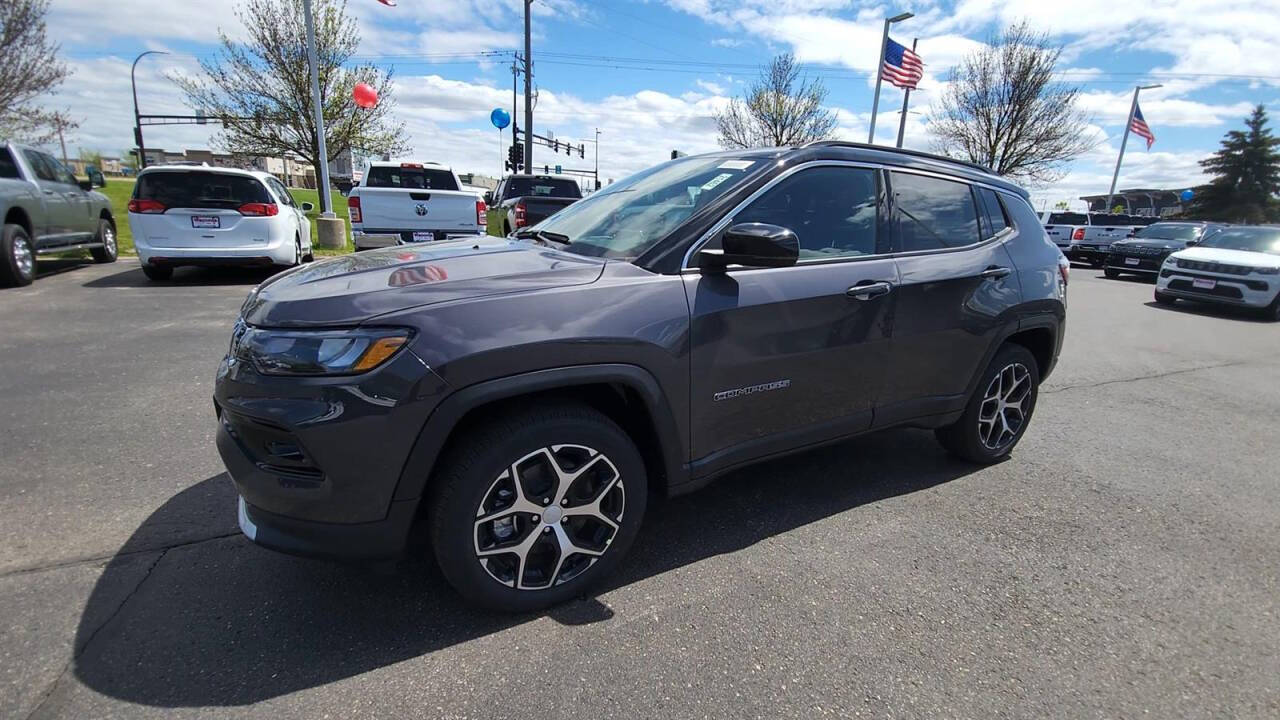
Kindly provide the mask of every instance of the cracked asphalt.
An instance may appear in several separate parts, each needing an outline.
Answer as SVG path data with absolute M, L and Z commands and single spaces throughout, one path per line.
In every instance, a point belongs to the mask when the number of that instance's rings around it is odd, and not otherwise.
M 622 573 L 596 595 L 535 616 L 481 614 L 454 598 L 430 563 L 410 558 L 392 573 L 285 557 L 251 545 L 236 532 L 234 495 L 213 447 L 212 376 L 240 302 L 261 274 L 180 271 L 172 284 L 148 285 L 132 261 L 106 266 L 46 262 L 35 285 L 0 295 L 0 717 L 431 717 L 1129 717 L 1280 717 L 1280 478 L 1280 327 L 1241 314 L 1153 306 L 1148 283 L 1104 280 L 1082 267 L 1073 271 L 1067 343 L 1058 369 L 1045 384 L 1032 426 L 1011 460 L 983 470 L 949 460 L 923 431 L 890 431 L 735 473 L 699 493 L 654 507 Z

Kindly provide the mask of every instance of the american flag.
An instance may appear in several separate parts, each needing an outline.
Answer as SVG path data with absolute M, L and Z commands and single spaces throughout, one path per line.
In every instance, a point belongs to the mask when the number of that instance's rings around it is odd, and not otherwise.
M 1134 134 L 1146 139 L 1148 150 L 1152 146 L 1155 141 L 1155 137 L 1144 119 L 1140 108 L 1135 104 L 1134 112 L 1129 125 L 1129 130 Z
M 919 56 L 913 51 L 887 37 L 881 72 L 882 77 L 895 86 L 902 88 L 916 89 L 918 82 L 922 79 L 924 64 Z

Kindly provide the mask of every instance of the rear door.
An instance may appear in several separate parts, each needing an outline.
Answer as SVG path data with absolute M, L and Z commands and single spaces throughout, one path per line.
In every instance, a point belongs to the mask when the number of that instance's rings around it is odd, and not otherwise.
M 162 213 L 133 214 L 132 226 L 145 235 L 146 242 L 156 248 L 240 249 L 262 247 L 270 242 L 271 216 L 282 211 L 260 180 L 248 175 L 212 171 L 207 169 L 146 171 L 138 178 L 134 199 L 158 202 L 165 207 Z
M 718 248 L 723 227 L 742 222 L 763 222 L 784 226 L 798 234 L 801 256 L 797 265 L 783 268 L 732 268 L 725 273 L 687 273 L 683 276 L 691 312 L 691 452 L 700 469 L 762 455 L 779 448 L 828 439 L 867 428 L 885 369 L 896 280 L 894 261 L 884 252 L 886 209 L 878 170 L 842 165 L 824 165 L 801 169 L 783 178 L 731 216 L 707 243 Z M 860 297 L 856 288 L 875 285 Z
M 960 402 L 994 338 L 1021 297 L 1012 259 L 1003 244 L 1014 234 L 1001 203 L 994 192 L 943 176 L 903 170 L 890 172 L 894 212 L 894 246 L 899 277 L 891 357 L 881 403 L 876 412 L 876 423 L 887 423 L 949 411 Z

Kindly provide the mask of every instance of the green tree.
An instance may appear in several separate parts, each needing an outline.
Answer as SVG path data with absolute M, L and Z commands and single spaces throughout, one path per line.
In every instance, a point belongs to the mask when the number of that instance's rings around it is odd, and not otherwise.
M 314 120 L 302 0 L 244 0 L 235 13 L 247 30 L 248 41 L 241 46 L 219 30 L 220 50 L 214 58 L 202 61 L 200 77 L 173 76 L 191 106 L 223 119 L 223 128 L 214 141 L 227 152 L 247 156 L 302 157 L 320 175 L 319 145 Z M 361 42 L 358 23 L 346 13 L 346 0 L 313 0 L 321 101 L 324 115 L 327 161 L 355 147 L 372 154 L 398 154 L 408 150 L 404 124 L 393 121 L 392 74 L 371 65 L 350 62 Z M 380 102 L 370 110 L 356 107 L 351 92 L 359 81 L 376 88 Z M 328 199 L 322 191 L 322 204 Z
M 1227 221 L 1258 223 L 1280 219 L 1280 203 L 1276 200 L 1280 190 L 1280 139 L 1272 135 L 1264 107 L 1259 104 L 1245 121 L 1246 129 L 1229 131 L 1221 142 L 1221 150 L 1199 163 L 1213 178 L 1208 184 L 1196 188 L 1190 213 L 1197 217 Z
M 37 107 L 33 102 L 40 96 L 55 90 L 69 74 L 68 67 L 57 58 L 59 46 L 47 39 L 45 18 L 49 7 L 49 0 L 2 0 L 0 4 L 0 136 L 40 144 L 56 138 L 60 127 L 63 131 L 79 126 L 64 113 L 53 112 Z
M 103 167 L 102 154 L 100 151 L 93 150 L 82 147 L 78 149 L 78 158 L 88 166 L 93 166 L 101 171 Z

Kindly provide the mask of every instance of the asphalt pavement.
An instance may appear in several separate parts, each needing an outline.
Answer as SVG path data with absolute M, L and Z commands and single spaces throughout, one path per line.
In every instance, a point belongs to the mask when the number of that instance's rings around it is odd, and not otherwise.
M 653 507 L 625 567 L 598 595 L 530 616 L 489 615 L 463 605 L 426 560 L 408 559 L 391 573 L 282 556 L 249 544 L 236 530 L 233 490 L 214 449 L 211 383 L 239 305 L 262 273 L 180 270 L 172 283 L 148 284 L 133 261 L 113 264 L 44 263 L 32 287 L 0 293 L 0 717 L 546 718 L 1005 717 L 1280 717 L 1280 441 L 1280 327 L 1243 314 L 1154 306 L 1150 283 L 1102 280 L 1098 271 L 1076 268 L 1071 279 L 1068 339 L 1058 369 L 1044 386 L 1031 428 L 1009 462 L 981 469 L 947 458 L 925 431 L 890 431 L 740 471 L 693 495 Z

